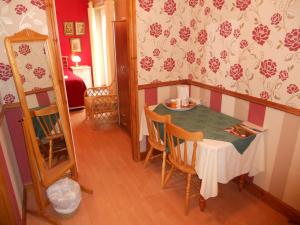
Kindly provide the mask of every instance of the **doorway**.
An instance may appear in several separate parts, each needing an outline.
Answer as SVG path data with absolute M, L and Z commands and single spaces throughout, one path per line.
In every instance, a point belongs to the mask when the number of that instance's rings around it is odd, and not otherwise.
M 124 14 L 127 21 L 126 26 L 128 49 L 128 61 L 129 59 L 128 73 L 130 74 L 129 79 L 129 107 L 128 106 L 130 118 L 127 122 L 130 127 L 130 132 L 132 148 L 132 158 L 136 161 L 140 160 L 139 144 L 138 137 L 138 121 L 137 98 L 136 65 L 136 47 L 135 24 L 135 0 L 127 0 L 125 1 L 116 1 L 115 8 L 116 6 L 116 20 L 120 16 L 124 20 Z M 57 40 L 58 35 L 56 31 L 57 29 L 57 22 L 55 16 L 55 7 L 50 7 L 56 4 L 54 0 L 48 0 L 52 3 L 47 11 L 49 24 L 49 33 L 53 40 Z M 60 48 L 57 42 L 56 43 L 57 62 L 61 65 L 60 54 Z M 61 84 L 62 88 L 65 85 Z M 123 7 L 125 3 L 126 7 Z M 63 84 L 63 78 L 62 81 Z

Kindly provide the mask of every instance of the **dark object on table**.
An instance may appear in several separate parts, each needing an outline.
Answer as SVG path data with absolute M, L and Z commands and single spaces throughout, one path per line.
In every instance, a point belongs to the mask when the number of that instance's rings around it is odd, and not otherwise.
M 230 133 L 231 134 L 232 134 L 241 138 L 245 138 L 250 136 L 254 134 L 256 133 L 254 133 L 249 130 L 238 124 L 225 129 L 224 130 Z

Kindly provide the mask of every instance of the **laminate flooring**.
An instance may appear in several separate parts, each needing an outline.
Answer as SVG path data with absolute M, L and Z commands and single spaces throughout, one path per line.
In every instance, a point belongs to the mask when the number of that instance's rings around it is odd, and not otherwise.
M 74 135 L 78 165 L 80 182 L 94 191 L 93 196 L 82 192 L 82 201 L 77 211 L 72 216 L 60 216 L 49 206 L 48 213 L 54 216 L 64 225 L 184 225 L 224 225 L 288 225 L 287 218 L 271 208 L 263 202 L 246 191 L 239 192 L 237 184 L 233 182 L 219 186 L 219 197 L 208 199 L 205 211 L 201 212 L 198 206 L 198 198 L 191 199 L 189 215 L 184 216 L 184 195 L 185 179 L 181 176 L 177 176 L 169 182 L 165 189 L 160 189 L 160 174 L 161 162 L 159 158 L 154 160 L 144 169 L 142 162 L 133 162 L 131 154 L 130 138 L 119 126 L 110 126 L 104 127 L 96 126 L 89 121 L 85 121 L 84 110 L 71 112 L 72 131 Z M 43 225 L 48 223 L 40 219 L 27 214 L 27 225 Z M 33 196 L 29 194 L 28 201 L 28 207 L 34 207 Z M 192 192 L 198 192 L 200 187 L 195 187 Z

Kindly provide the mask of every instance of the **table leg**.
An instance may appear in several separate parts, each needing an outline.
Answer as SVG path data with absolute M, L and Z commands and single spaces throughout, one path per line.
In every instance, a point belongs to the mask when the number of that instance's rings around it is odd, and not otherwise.
M 199 200 L 199 206 L 201 211 L 203 212 L 206 206 L 206 201 L 203 197 L 203 196 L 200 195 Z
M 244 187 L 245 181 L 245 174 L 241 174 L 243 175 L 240 175 L 239 184 L 239 191 L 242 191 Z

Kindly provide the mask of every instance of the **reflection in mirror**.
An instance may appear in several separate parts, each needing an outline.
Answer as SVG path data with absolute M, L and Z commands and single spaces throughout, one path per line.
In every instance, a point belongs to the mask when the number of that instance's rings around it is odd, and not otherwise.
M 42 41 L 26 42 L 27 41 L 13 43 L 12 48 L 19 75 L 26 98 L 26 102 L 32 116 L 32 122 L 34 129 L 36 138 L 42 158 L 43 163 L 47 169 L 50 169 L 69 159 L 61 121 L 56 103 L 56 99 L 54 93 L 51 69 L 47 44 L 43 39 Z
M 55 102 L 55 96 L 53 90 L 53 84 L 49 62 L 49 54 L 47 50 L 47 46 L 45 41 L 37 41 L 33 42 L 20 42 L 12 44 L 12 49 L 14 53 L 16 64 L 20 75 L 22 86 L 26 96 L 27 104 L 29 108 L 34 108 L 51 104 Z
M 36 138 L 38 142 L 40 152 L 43 157 L 43 162 L 47 165 L 48 169 L 54 167 L 63 161 L 69 159 L 63 132 L 62 126 L 59 115 L 54 92 L 51 71 L 49 63 L 49 52 L 45 41 L 38 41 L 34 42 L 25 42 L 13 43 L 12 47 L 24 92 L 26 96 L 26 101 L 32 115 L 32 120 L 35 132 Z
M 47 163 L 49 169 L 65 160 L 68 160 L 68 156 L 67 151 L 66 144 L 60 119 L 57 107 L 56 105 L 51 105 L 49 106 L 40 108 L 32 109 L 32 115 L 33 115 L 32 119 L 36 136 L 39 144 L 39 148 L 42 154 L 45 163 Z

